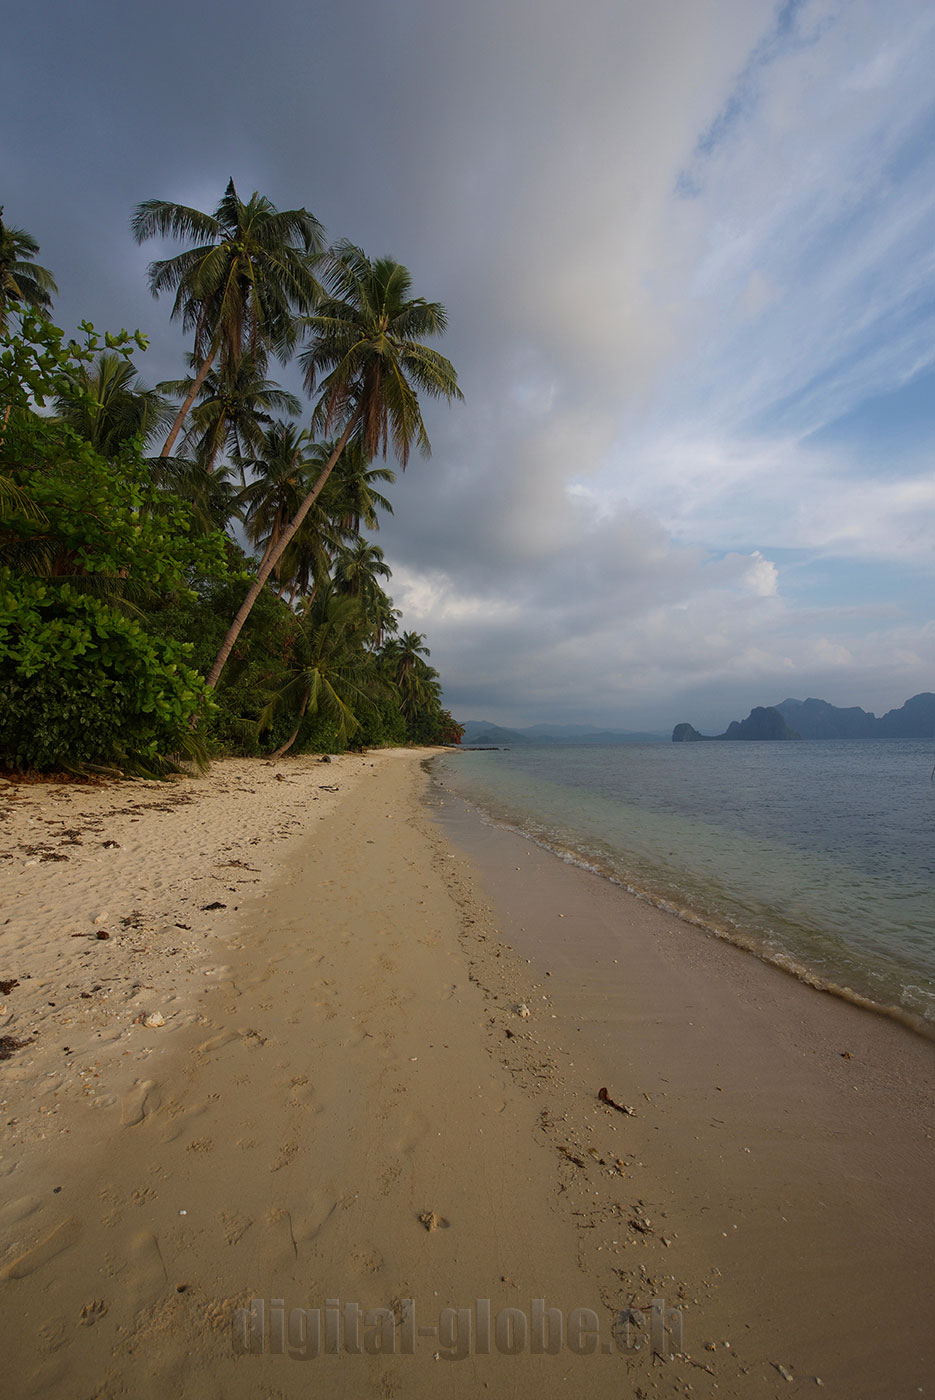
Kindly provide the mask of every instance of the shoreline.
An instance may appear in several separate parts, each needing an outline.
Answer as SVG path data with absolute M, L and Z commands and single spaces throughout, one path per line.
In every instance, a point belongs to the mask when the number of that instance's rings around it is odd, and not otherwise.
M 559 1023 L 551 1034 L 579 1064 L 583 1048 L 588 1066 L 648 1123 L 627 1123 L 648 1176 L 648 1213 L 665 1220 L 664 1261 L 701 1304 L 700 1312 L 686 1309 L 686 1345 L 697 1360 L 697 1323 L 716 1334 L 703 1347 L 718 1351 L 717 1333 L 743 1341 L 742 1375 L 772 1364 L 844 1396 L 927 1394 L 935 1316 L 927 1285 L 934 1239 L 930 1203 L 935 1185 L 935 1060 L 931 1042 L 895 1021 L 815 990 L 727 940 L 700 938 L 693 926 L 516 832 L 497 825 L 434 777 L 438 818 L 450 840 L 470 858 L 506 941 L 534 967 Z M 757 1393 L 735 1376 L 730 1394 Z
M 460 799 L 473 808 L 481 819 L 534 845 L 565 864 L 592 874 L 630 896 L 700 932 L 707 937 L 726 943 L 791 977 L 814 991 L 839 999 L 859 1009 L 894 1022 L 925 1040 L 935 1042 L 935 1022 L 896 1004 L 879 1001 L 845 984 L 825 979 L 822 974 L 783 951 L 775 951 L 738 929 L 732 929 L 650 890 L 630 883 L 573 850 L 555 845 L 526 831 L 519 825 L 494 817 L 466 798 Z
M 1 1066 L 5 1128 L 0 1176 L 0 1294 L 12 1395 L 70 1397 L 307 1395 L 317 1381 L 339 1397 L 558 1396 L 690 1393 L 697 1397 L 789 1394 L 784 1373 L 843 1398 L 917 1394 L 931 1370 L 923 1270 L 932 1250 L 932 1060 L 927 1041 L 812 991 L 511 834 L 486 830 L 476 814 L 457 813 L 425 770 L 426 750 L 344 756 L 326 768 L 313 759 L 242 762 L 173 788 L 132 783 L 76 796 L 37 793 L 15 816 L 19 838 L 73 858 L 0 865 L 26 901 L 0 946 L 32 959 L 35 973 L 4 997 L 6 1029 L 15 998 L 28 989 L 40 1037 Z M 234 1356 L 231 1327 L 239 1308 L 278 1298 L 327 1320 L 328 1303 L 389 1310 L 393 1355 L 349 1352 L 315 1357 L 312 1372 L 282 1355 Z M 556 1355 L 484 1347 L 482 1307 L 535 1331 L 536 1299 L 563 1315 L 566 1342 Z M 104 955 L 122 987 L 99 1006 L 77 974 Z M 571 1317 L 585 1308 L 601 1329 L 594 1356 L 570 1349 Z M 105 829 L 75 838 L 82 801 L 126 809 Z M 649 1346 L 657 1299 L 670 1346 L 678 1308 L 683 1354 L 666 1360 Z M 634 1329 L 622 1351 L 610 1326 L 625 1312 Z M 404 1350 L 407 1320 L 436 1332 Z M 107 908 L 112 939 L 97 941 L 93 919 Z M 56 825 L 23 822 L 35 801 Z M 162 1008 L 163 1025 L 140 1025 L 138 1014 Z
M 883 1000 L 810 964 L 793 952 L 773 947 L 761 937 L 731 923 L 729 919 L 704 913 L 646 885 L 636 883 L 616 873 L 613 868 L 583 854 L 573 846 L 566 846 L 526 829 L 519 821 L 489 811 L 465 793 L 458 793 L 459 799 L 476 810 L 480 818 L 531 843 L 566 864 L 595 875 L 623 892 L 699 931 L 707 937 L 730 944 L 812 989 L 899 1024 L 924 1039 L 935 1042 L 935 1020 L 899 1002 Z

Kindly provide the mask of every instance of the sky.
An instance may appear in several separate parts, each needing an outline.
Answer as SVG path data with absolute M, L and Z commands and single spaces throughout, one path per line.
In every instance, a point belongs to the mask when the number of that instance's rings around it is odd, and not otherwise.
M 390 590 L 408 628 L 425 633 L 454 715 L 515 726 L 548 720 L 663 732 L 684 719 L 715 733 L 756 705 L 812 696 L 881 713 L 935 683 L 935 89 L 935 6 L 921 0 L 531 0 L 263 0 L 142 5 L 131 0 L 32 0 L 5 21 L 0 67 L 0 196 L 6 222 L 28 228 L 59 283 L 58 321 L 147 331 L 152 342 L 138 369 L 151 382 L 179 375 L 186 342 L 145 286 L 147 262 L 176 248 L 133 244 L 128 223 L 136 203 L 155 196 L 212 210 L 231 175 L 244 198 L 257 188 L 281 208 L 305 206 L 337 237 L 407 265 L 415 294 L 447 305 L 450 331 L 438 346 L 457 367 L 464 404 L 425 406 L 433 458 L 413 459 L 392 490 L 395 512 L 376 537 L 394 571 Z

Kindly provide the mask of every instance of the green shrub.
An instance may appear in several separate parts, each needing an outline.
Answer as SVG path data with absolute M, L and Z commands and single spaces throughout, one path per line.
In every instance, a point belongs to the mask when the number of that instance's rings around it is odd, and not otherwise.
M 0 571 L 0 753 L 6 766 L 20 768 L 78 768 L 85 764 L 112 766 L 133 773 L 157 775 L 172 767 L 175 756 L 200 757 L 202 746 L 191 721 L 208 702 L 204 681 L 189 665 L 184 646 L 148 634 L 139 622 L 122 614 L 114 606 L 65 584 L 14 576 L 7 570 Z

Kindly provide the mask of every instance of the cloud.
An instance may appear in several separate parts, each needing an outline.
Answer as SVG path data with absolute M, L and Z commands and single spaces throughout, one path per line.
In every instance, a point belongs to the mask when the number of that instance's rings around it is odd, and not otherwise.
M 397 514 L 381 531 L 406 625 L 425 631 L 455 710 L 506 719 L 577 718 L 664 728 L 681 718 L 722 725 L 779 688 L 883 707 L 932 684 L 933 632 L 917 618 L 920 579 L 931 574 L 935 517 L 929 458 L 881 432 L 862 442 L 835 432 L 841 417 L 916 379 L 935 363 L 935 136 L 931 105 L 935 12 L 913 0 L 705 0 L 651 5 L 635 1 L 477 0 L 470 6 L 356 0 L 303 13 L 289 0 L 268 0 L 259 28 L 242 0 L 164 1 L 156 29 L 132 6 L 106 6 L 96 22 L 51 0 L 38 0 L 9 26 L 0 75 L 12 114 L 3 197 L 9 219 L 34 231 L 62 287 L 61 318 L 149 329 L 154 345 L 141 368 L 153 380 L 177 374 L 184 344 L 143 281 L 153 248 L 134 248 L 126 227 L 134 204 L 152 195 L 213 207 L 229 176 L 286 207 L 300 203 L 374 253 L 392 252 L 411 268 L 417 293 L 447 303 L 451 329 L 442 347 L 458 368 L 467 402 L 427 410 L 435 460 L 412 463 L 393 491 Z M 881 585 L 871 601 L 855 583 L 862 568 Z

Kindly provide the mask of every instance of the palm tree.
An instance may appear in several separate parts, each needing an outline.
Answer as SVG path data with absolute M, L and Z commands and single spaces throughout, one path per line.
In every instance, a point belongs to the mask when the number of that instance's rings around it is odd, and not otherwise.
M 347 443 L 332 471 L 329 484 L 339 487 L 336 495 L 342 523 L 355 533 L 359 532 L 362 524 L 373 530 L 379 530 L 377 508 L 389 515 L 394 515 L 392 502 L 376 488 L 376 483 L 395 483 L 395 473 L 386 466 L 371 466 L 365 456 L 360 442 L 353 440 Z M 321 467 L 326 465 L 335 444 L 328 442 L 322 444 Z
M 191 411 L 191 425 L 183 440 L 184 447 L 193 448 L 209 473 L 213 472 L 218 454 L 226 448 L 238 459 L 262 452 L 264 428 L 272 423 L 271 412 L 298 414 L 301 410 L 301 402 L 297 397 L 265 377 L 265 357 L 245 352 L 236 363 L 227 363 L 209 371 L 201 385 L 198 402 Z M 186 396 L 193 380 L 189 379 L 161 383 L 159 389 L 175 395 Z
M 333 476 L 305 516 L 301 525 L 283 551 L 276 566 L 276 572 L 281 584 L 280 596 L 288 584 L 290 591 L 290 606 L 298 595 L 314 596 L 318 589 L 329 582 L 334 558 L 355 533 L 343 522 L 344 508 Z M 306 478 L 305 487 L 307 492 L 314 477 Z
M 225 463 L 209 473 L 203 461 L 181 456 L 161 457 L 150 460 L 154 484 L 189 504 L 192 508 L 194 525 L 203 533 L 219 530 L 226 530 L 231 520 L 241 518 L 239 493 L 230 468 Z
M 365 616 L 371 620 L 371 606 L 380 588 L 378 578 L 390 578 L 391 571 L 385 560 L 383 550 L 359 536 L 351 543 L 338 549 L 334 571 L 334 582 L 339 592 L 359 599 Z
M 68 390 L 56 398 L 55 405 L 59 419 L 79 434 L 103 456 L 113 457 L 122 444 L 138 434 L 145 444 L 161 432 L 174 417 L 174 408 L 160 393 L 145 386 L 137 375 L 135 367 L 122 356 L 110 350 L 103 350 L 92 365 L 80 364 L 73 372 Z
M 385 673 L 389 675 L 398 692 L 400 711 L 407 720 L 411 719 L 417 709 L 440 703 L 441 689 L 437 671 L 422 659 L 430 655 L 423 634 L 407 632 L 387 643 L 381 657 Z
M 297 339 L 296 315 L 309 313 L 321 292 L 313 270 L 322 248 L 322 228 L 305 208 L 279 212 L 269 200 L 255 192 L 245 204 L 239 199 L 232 178 L 213 215 L 167 201 L 149 200 L 138 205 L 131 226 L 138 243 L 155 236 L 195 240 L 195 245 L 172 258 L 151 263 L 148 282 L 154 297 L 167 290 L 176 293 L 171 317 L 181 319 L 184 329 L 194 332 L 193 359 L 199 366 L 163 448 L 164 457 L 170 454 L 185 418 L 218 354 L 224 366 L 236 366 L 245 350 L 255 355 L 268 349 L 283 361 L 290 357 Z
M 314 422 L 325 431 L 341 425 L 340 435 L 316 482 L 260 570 L 224 640 L 207 681 L 213 687 L 264 583 L 319 495 L 352 435 L 369 461 L 391 444 L 401 466 L 405 468 L 413 443 L 428 457 L 430 446 L 416 391 L 449 401 L 463 398 L 451 363 L 416 337 L 443 333 L 448 320 L 442 304 L 409 297 L 412 277 L 404 267 L 388 257 L 371 262 L 360 248 L 344 242 L 334 249 L 327 278 L 329 295 L 308 320 L 313 342 L 300 356 L 310 394 L 320 382 L 320 397 Z
M 375 680 L 368 655 L 361 646 L 362 619 L 358 599 L 337 595 L 331 588 L 324 588 L 307 604 L 299 622 L 292 659 L 290 679 L 265 707 L 257 723 L 261 733 L 281 707 L 291 710 L 297 721 L 288 740 L 271 756 L 279 757 L 296 742 L 305 714 L 318 715 L 334 723 L 342 744 L 361 726 L 355 710 L 367 702 Z
M 35 239 L 23 229 L 6 225 L 3 221 L 3 206 L 0 206 L 0 333 L 6 329 L 8 308 L 11 302 L 38 308 L 51 308 L 51 295 L 58 290 L 52 274 L 33 260 L 41 249 Z
M 385 632 L 395 626 L 395 615 L 391 600 L 380 585 L 378 578 L 389 578 L 392 572 L 385 561 L 383 550 L 358 535 L 353 542 L 340 548 L 337 553 L 334 574 L 334 583 L 337 591 L 359 599 L 363 615 L 370 627 L 372 648 L 376 649 L 382 645 Z
M 295 423 L 278 420 L 271 425 L 264 435 L 259 453 L 250 457 L 236 457 L 236 464 L 243 474 L 249 469 L 253 478 L 239 493 L 238 501 L 242 509 L 247 537 L 254 547 L 262 547 L 264 551 L 260 567 L 264 566 L 288 522 L 297 510 L 307 492 L 311 458 L 308 453 L 309 434 Z

